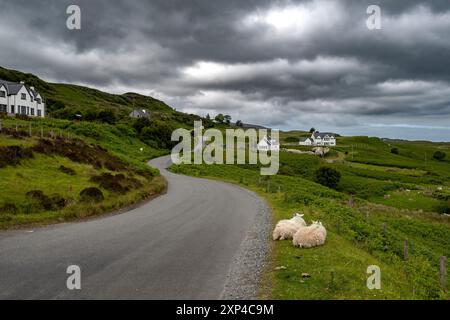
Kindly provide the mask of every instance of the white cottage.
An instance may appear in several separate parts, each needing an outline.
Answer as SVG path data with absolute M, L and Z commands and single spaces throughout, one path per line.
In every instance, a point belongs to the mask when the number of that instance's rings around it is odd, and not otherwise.
M 274 139 L 268 138 L 267 136 L 263 136 L 265 137 L 258 143 L 258 150 L 261 151 L 279 151 L 280 149 L 280 145 L 278 141 Z
M 301 138 L 299 144 L 299 145 L 306 146 L 336 146 L 336 135 L 333 133 L 322 133 L 318 131 L 315 131 L 310 138 Z
M 35 117 L 45 117 L 45 104 L 41 95 L 36 91 L 34 87 L 27 87 L 24 82 L 16 83 L 3 80 L 0 79 L 0 112 L 10 114 L 10 115 L 19 114 Z
M 313 142 L 311 138 L 300 138 L 300 140 L 299 145 L 304 146 L 312 146 L 313 144 Z

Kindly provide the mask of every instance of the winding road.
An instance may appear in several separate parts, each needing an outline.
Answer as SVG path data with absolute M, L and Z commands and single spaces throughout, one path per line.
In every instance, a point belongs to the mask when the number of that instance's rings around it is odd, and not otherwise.
M 234 291 L 240 282 L 252 288 L 256 285 L 255 270 L 245 271 L 257 265 L 261 267 L 266 254 L 265 236 L 258 236 L 258 229 L 266 228 L 268 211 L 264 202 L 250 191 L 225 183 L 173 174 L 165 170 L 170 164 L 170 157 L 162 157 L 149 162 L 153 166 L 159 168 L 169 184 L 167 193 L 137 208 L 121 214 L 105 216 L 93 220 L 55 225 L 37 229 L 0 232 L 0 299 L 222 299 L 225 291 Z M 78 265 L 81 269 L 81 290 L 67 290 L 66 281 L 69 276 L 66 272 L 69 265 Z M 252 298 L 254 287 L 237 298 Z M 252 256 L 252 250 L 265 251 Z

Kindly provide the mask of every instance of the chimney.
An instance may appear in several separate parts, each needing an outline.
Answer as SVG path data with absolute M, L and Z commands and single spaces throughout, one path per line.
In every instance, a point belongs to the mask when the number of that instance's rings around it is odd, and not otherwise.
M 30 90 L 35 91 L 35 90 L 34 86 L 30 86 Z
M 20 81 L 20 84 L 25 84 L 25 82 L 24 81 Z

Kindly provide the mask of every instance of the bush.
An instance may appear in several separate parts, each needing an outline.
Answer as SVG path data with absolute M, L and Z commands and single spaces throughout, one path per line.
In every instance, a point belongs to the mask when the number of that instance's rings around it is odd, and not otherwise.
M 0 145 L 0 168 L 8 166 L 8 165 L 15 166 L 19 164 L 21 159 L 28 159 L 33 158 L 33 153 L 31 149 L 22 147 L 20 146 L 11 146 L 1 147 Z
M 43 191 L 39 190 L 33 190 L 26 193 L 27 197 L 37 201 L 41 208 L 45 210 L 57 210 L 61 209 L 65 207 L 67 203 L 66 199 L 59 195 L 60 194 L 55 194 L 50 197 L 44 194 Z
M 397 148 L 392 148 L 391 151 L 392 154 L 394 154 L 398 155 L 399 153 L 399 149 Z
M 1 207 L 0 208 L 0 212 L 6 213 L 15 214 L 19 211 L 18 210 L 15 204 L 10 203 L 6 203 Z
M 320 167 L 315 173 L 316 180 L 318 183 L 333 189 L 337 188 L 338 185 L 341 177 L 341 173 L 336 170 L 328 167 Z
M 434 211 L 435 211 L 440 214 L 450 214 L 450 201 L 444 201 L 434 207 Z
M 122 174 L 113 175 L 109 173 L 104 173 L 100 175 L 94 176 L 90 179 L 91 182 L 98 183 L 100 187 L 109 191 L 120 193 L 127 193 L 130 189 L 135 188 L 139 188 L 143 186 L 140 181 L 134 178 L 128 178 Z
M 94 201 L 96 202 L 100 202 L 104 200 L 104 196 L 101 190 L 95 187 L 91 187 L 89 188 L 83 189 L 80 193 L 81 200 L 84 202 L 90 202 Z
M 446 157 L 446 153 L 441 151 L 437 151 L 433 154 L 433 158 L 439 161 L 445 160 L 443 159 Z
M 58 170 L 64 173 L 69 175 L 74 176 L 76 175 L 76 171 L 74 169 L 66 167 L 62 165 L 58 168 L 60 169 Z

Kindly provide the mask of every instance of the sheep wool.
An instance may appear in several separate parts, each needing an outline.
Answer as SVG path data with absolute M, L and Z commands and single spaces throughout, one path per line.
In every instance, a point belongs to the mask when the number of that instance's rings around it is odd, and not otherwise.
M 325 228 L 320 221 L 314 221 L 311 225 L 307 227 L 301 228 L 294 234 L 293 239 L 293 244 L 295 247 L 306 248 L 310 248 L 322 245 L 326 242 L 327 232 Z
M 273 232 L 273 240 L 288 240 L 292 239 L 295 233 L 301 228 L 305 227 L 306 223 L 303 218 L 303 214 L 295 213 L 292 219 L 286 220 L 280 220 L 277 224 Z

